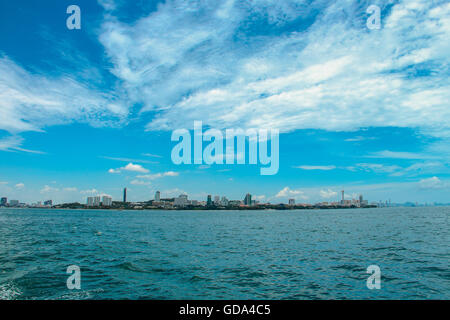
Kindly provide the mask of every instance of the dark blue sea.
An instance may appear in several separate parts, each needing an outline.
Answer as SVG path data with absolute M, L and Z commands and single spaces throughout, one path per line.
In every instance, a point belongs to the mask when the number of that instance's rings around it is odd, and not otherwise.
M 0 299 L 450 299 L 450 207 L 424 207 L 413 208 L 275 211 L 121 211 L 97 210 L 0 209 Z M 66 283 L 69 276 L 66 272 L 69 265 L 78 265 L 81 271 L 81 290 L 68 290 Z M 365 271 L 369 265 L 379 265 L 381 272 L 381 289 L 368 290 L 366 283 L 369 274 Z

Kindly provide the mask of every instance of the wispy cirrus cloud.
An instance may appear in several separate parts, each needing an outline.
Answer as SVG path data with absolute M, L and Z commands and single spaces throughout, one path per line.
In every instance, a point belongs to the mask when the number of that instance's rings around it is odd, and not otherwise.
M 448 118 L 449 87 L 447 57 L 450 32 L 448 16 L 450 12 L 450 5 L 443 1 L 409 0 L 382 7 L 383 13 L 382 30 L 370 31 L 365 27 L 365 4 L 340 0 L 332 2 L 320 1 L 259 1 L 244 5 L 231 1 L 213 3 L 173 1 L 160 4 L 157 10 L 129 25 L 110 18 L 104 22 L 100 40 L 114 64 L 113 72 L 126 85 L 128 98 L 144 105 L 142 111 L 158 111 L 147 127 L 148 130 L 168 130 L 181 127 L 199 118 L 212 127 L 276 127 L 285 132 L 301 129 L 352 130 L 362 127 L 396 126 L 405 127 L 417 127 L 435 136 L 442 136 L 443 131 L 449 131 Z M 294 24 L 295 19 L 310 19 L 310 23 Z M 265 30 L 265 34 L 260 34 L 256 25 Z
M 159 162 L 157 162 L 147 160 L 139 159 L 135 159 L 120 157 L 102 156 L 100 157 L 106 159 L 111 160 L 125 162 L 134 162 L 138 163 L 155 164 Z
M 62 189 L 64 190 L 62 191 L 71 192 L 76 192 L 79 190 L 75 187 L 66 187 Z
M 316 170 L 327 171 L 336 169 L 336 166 L 332 165 L 325 166 L 313 165 L 302 165 L 298 166 L 294 166 L 294 168 L 296 168 L 304 170 Z
M 135 179 L 131 181 L 130 184 L 140 186 L 146 185 L 150 185 L 150 182 L 137 179 Z
M 320 196 L 325 199 L 335 199 L 337 195 L 337 192 L 332 190 L 333 189 L 326 189 L 324 190 L 320 190 Z
M 81 190 L 80 192 L 81 194 L 85 194 L 90 195 L 97 194 L 100 192 L 97 189 L 93 188 L 94 189 Z
M 162 156 L 160 155 L 148 153 L 143 153 L 145 154 L 141 154 L 144 156 L 158 158 L 162 158 Z
M 54 78 L 45 73 L 39 74 L 29 72 L 7 57 L 0 55 L 0 107 L 2 114 L 0 121 L 0 128 L 14 134 L 26 131 L 41 131 L 44 126 L 57 125 L 78 121 L 90 123 L 97 126 L 119 120 L 127 115 L 127 109 L 111 95 L 106 94 L 93 90 L 75 79 L 67 75 Z
M 41 194 L 45 194 L 49 193 L 58 192 L 59 190 L 59 188 L 55 188 L 47 185 L 45 185 L 40 191 Z
M 376 138 L 374 137 L 355 136 L 355 137 L 345 139 L 344 141 L 349 142 L 359 142 L 369 140 L 376 140 Z
M 411 159 L 415 160 L 420 159 L 433 159 L 438 157 L 432 155 L 408 152 L 399 152 L 386 150 L 382 150 L 384 151 L 375 152 L 365 156 L 365 157 L 370 158 L 381 158 L 402 159 Z
M 138 175 L 137 178 L 144 179 L 152 180 L 164 177 L 174 177 L 179 176 L 179 174 L 178 172 L 170 171 L 166 171 L 168 172 L 150 174 L 142 175 Z
M 0 150 L 4 151 L 17 152 L 17 151 L 36 154 L 45 154 L 45 152 L 36 150 L 31 150 L 21 147 L 24 141 L 25 140 L 21 137 L 16 135 L 17 136 L 8 136 L 2 139 L 0 139 Z

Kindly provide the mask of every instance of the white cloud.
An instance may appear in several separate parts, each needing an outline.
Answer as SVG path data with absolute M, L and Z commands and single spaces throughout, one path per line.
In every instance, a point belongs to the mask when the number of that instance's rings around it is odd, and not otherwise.
M 152 154 L 148 153 L 144 153 L 143 156 L 152 157 L 158 158 L 162 158 L 162 156 L 160 155 Z
M 14 186 L 18 189 L 23 189 L 25 186 L 25 184 L 23 183 L 19 183 Z
M 373 137 L 356 136 L 352 138 L 348 138 L 343 141 L 350 142 L 358 142 L 368 140 L 374 140 L 377 138 Z
M 122 171 L 126 171 L 142 173 L 147 173 L 150 171 L 138 164 L 134 164 L 130 162 L 130 163 L 123 167 L 115 169 L 112 168 L 108 170 L 108 172 L 114 174 L 121 173 Z
M 69 75 L 54 77 L 37 73 L 31 73 L 26 70 L 5 56 L 0 56 L 0 108 L 3 114 L 0 118 L 0 128 L 14 134 L 26 131 L 40 131 L 45 126 L 65 124 L 75 121 L 86 122 L 97 126 L 114 121 L 120 121 L 127 113 L 127 109 L 114 100 L 113 96 L 92 89 Z
M 449 50 L 449 5 L 425 0 L 409 0 L 394 4 L 392 8 L 383 7 L 382 29 L 374 32 L 365 27 L 365 8 L 352 1 L 338 0 L 333 2 L 315 1 L 256 1 L 249 5 L 234 2 L 203 4 L 173 1 L 160 4 L 158 10 L 128 26 L 111 17 L 104 24 L 100 39 L 114 64 L 113 73 L 123 81 L 129 98 L 144 105 L 143 111 L 160 111 L 148 126 L 148 130 L 167 130 L 184 127 L 199 119 L 214 127 L 277 127 L 283 132 L 310 128 L 332 130 L 351 130 L 363 127 L 395 126 L 416 127 L 438 136 L 450 130 L 448 122 L 450 90 L 446 64 Z M 311 25 L 283 33 L 280 28 L 301 17 L 310 19 L 319 9 L 321 13 Z M 263 23 L 268 30 L 264 35 L 245 33 L 242 26 L 252 26 Z M 425 70 L 426 76 L 414 76 Z
M 406 176 L 414 176 L 426 174 L 446 173 L 450 173 L 450 168 L 444 163 L 437 161 L 427 161 L 423 162 L 417 162 L 405 167 L 394 165 L 383 164 L 375 163 L 358 163 L 352 166 L 342 167 L 342 168 L 353 172 L 360 171 L 380 173 L 387 173 L 391 176 L 395 177 Z M 408 154 L 404 155 L 402 154 L 398 156 L 410 156 Z
M 325 199 L 329 199 L 334 198 L 337 196 L 337 192 L 330 189 L 326 189 L 328 190 L 320 190 L 320 196 Z
M 327 166 L 323 166 L 307 165 L 302 165 L 301 166 L 297 166 L 293 167 L 296 168 L 304 170 L 321 170 L 326 171 L 336 169 L 336 166 L 332 165 Z
M 151 185 L 149 184 L 151 183 L 147 182 L 141 180 L 135 179 L 136 180 L 132 180 L 130 183 L 133 185 Z
M 59 190 L 58 188 L 54 188 L 47 185 L 45 185 L 43 189 L 40 190 L 41 195 L 42 194 L 47 193 L 58 192 Z
M 177 197 L 182 194 L 187 194 L 185 191 L 178 188 L 173 188 L 175 189 L 169 189 L 161 191 L 161 198 L 168 198 Z
M 131 163 L 128 164 L 122 168 L 122 170 L 136 172 L 145 173 L 149 172 L 149 170 L 144 168 L 140 165 Z
M 126 162 L 132 162 L 143 163 L 154 164 L 158 162 L 153 162 L 153 161 L 138 159 L 134 159 L 119 157 L 115 157 L 104 156 L 100 157 L 105 159 L 112 160 Z
M 275 195 L 275 198 L 289 198 L 300 199 L 304 200 L 308 199 L 308 196 L 305 195 L 303 191 L 299 190 L 293 190 L 288 187 L 286 187 L 281 190 Z
M 69 192 L 75 192 L 79 190 L 75 187 L 67 187 L 62 190 Z
M 355 166 L 361 170 L 369 172 L 382 173 L 392 173 L 396 171 L 403 169 L 399 166 L 395 165 L 387 165 L 371 163 L 359 163 Z M 349 167 L 352 169 L 355 167 Z
M 443 189 L 448 187 L 450 186 L 446 183 L 441 181 L 438 177 L 435 176 L 430 178 L 420 180 L 418 183 L 420 188 L 423 189 Z
M 147 179 L 152 180 L 164 177 L 174 177 L 179 175 L 179 173 L 177 172 L 171 171 L 167 171 L 167 172 L 151 174 L 143 175 L 138 175 L 137 178 L 143 179 Z
M 365 157 L 370 158 L 383 158 L 402 159 L 427 159 L 434 158 L 434 156 L 427 155 L 423 154 L 407 152 L 397 152 L 387 150 L 381 151 L 373 153 Z
M 23 143 L 24 139 L 22 137 L 18 136 L 9 136 L 0 140 L 0 150 L 7 151 L 18 151 L 30 153 L 41 154 L 45 154 L 45 152 L 33 150 L 26 149 L 21 147 Z
M 383 8 L 382 30 L 370 31 L 365 26 L 366 8 L 357 2 L 344 0 L 328 1 L 277 1 L 261 0 L 250 2 L 227 1 L 203 3 L 177 0 L 160 3 L 152 13 L 128 24 L 113 16 L 117 3 L 111 0 L 98 0 L 107 11 L 99 38 L 112 65 L 111 72 L 117 77 L 121 89 L 114 93 L 87 86 L 73 75 L 45 76 L 41 73 L 28 71 L 7 57 L 0 57 L 0 128 L 13 134 L 76 121 L 97 125 L 124 123 L 128 115 L 127 105 L 143 105 L 140 115 L 149 112 L 148 130 L 168 130 L 185 127 L 200 119 L 207 125 L 218 128 L 251 127 L 278 128 L 282 133 L 300 129 L 352 130 L 362 127 L 398 126 L 420 128 L 424 133 L 438 137 L 450 137 L 449 117 L 450 83 L 448 75 L 448 53 L 450 49 L 450 7 L 449 3 L 424 0 L 403 0 Z M 17 140 L 0 143 L 0 149 L 8 150 L 21 148 Z
M 265 195 L 256 195 L 252 196 L 253 199 L 259 201 L 263 201 L 267 198 L 266 197 Z
M 83 190 L 79 192 L 82 194 L 97 194 L 100 192 L 94 188 L 93 189 Z
M 114 10 L 118 7 L 117 6 L 114 0 L 97 0 L 98 2 L 105 10 L 110 11 Z
M 450 173 L 450 172 L 449 168 L 442 163 L 437 161 L 427 161 L 425 162 L 415 163 L 403 169 L 393 173 L 392 176 L 416 175 L 423 174 L 434 174 L 438 172 L 443 173 Z

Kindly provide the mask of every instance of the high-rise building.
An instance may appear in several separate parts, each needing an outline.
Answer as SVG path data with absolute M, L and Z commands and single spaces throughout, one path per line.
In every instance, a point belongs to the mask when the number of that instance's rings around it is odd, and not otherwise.
M 19 201 L 17 200 L 10 200 L 9 205 L 13 207 L 18 206 L 19 206 Z
M 224 196 L 223 196 L 220 201 L 220 205 L 223 206 L 228 206 L 229 204 L 229 200 Z
M 291 206 L 295 205 L 295 199 L 289 199 L 289 205 Z
M 251 194 L 247 193 L 244 199 L 244 205 L 246 205 L 251 206 L 252 204 Z
M 177 198 L 174 199 L 174 206 L 178 206 L 183 207 L 188 205 L 189 204 L 188 200 L 188 196 L 183 194 L 184 195 L 181 195 Z
M 112 197 L 108 196 L 103 196 L 102 199 L 102 206 L 108 206 L 108 207 L 112 205 Z
M 160 202 L 160 191 L 156 191 L 155 196 L 155 200 L 154 198 L 155 202 Z
M 126 203 L 127 201 L 127 188 L 124 188 L 123 195 L 123 202 Z
M 216 205 L 216 206 L 220 204 L 220 196 L 216 195 L 215 197 L 214 195 L 214 205 Z
M 94 199 L 94 206 L 100 206 L 101 198 L 100 196 L 95 196 Z
M 87 206 L 93 206 L 94 204 L 94 197 L 87 197 Z
M 50 208 L 53 204 L 52 200 L 46 200 L 48 201 L 44 201 L 44 206 L 50 206 Z
M 207 198 L 207 206 L 212 206 L 212 199 L 211 195 L 208 195 Z
M 0 202 L 0 206 L 6 206 L 7 204 L 7 198 L 6 197 L 2 197 Z
M 345 200 L 344 202 L 344 190 L 342 190 L 341 193 L 342 193 L 341 204 L 344 204 Z

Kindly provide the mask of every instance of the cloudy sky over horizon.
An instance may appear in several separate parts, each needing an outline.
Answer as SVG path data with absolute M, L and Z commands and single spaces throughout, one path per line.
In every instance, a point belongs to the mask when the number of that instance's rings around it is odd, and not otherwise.
M 2 1 L 0 10 L 0 196 L 31 202 L 52 199 L 56 202 L 84 201 L 87 195 L 109 194 L 119 201 L 123 187 L 128 187 L 130 201 L 151 199 L 157 189 L 166 197 L 188 192 L 190 198 L 204 200 L 207 194 L 227 196 L 232 199 L 242 199 L 248 191 L 262 201 L 281 202 L 293 197 L 299 202 L 336 201 L 342 188 L 350 199 L 361 193 L 370 201 L 450 202 L 450 92 L 449 69 L 450 43 L 450 5 L 447 1 L 407 0 L 327 1 L 323 0 L 183 1 L 64 0 L 14 3 Z M 280 131 L 280 170 L 275 176 L 260 176 L 259 165 L 174 165 L 171 160 L 171 131 L 182 128 L 191 129 L 197 119 L 210 128 L 274 128 Z M 81 30 L 68 30 L 66 8 L 74 3 L 81 7 Z M 381 8 L 381 29 L 371 31 L 366 25 L 370 4 Z

